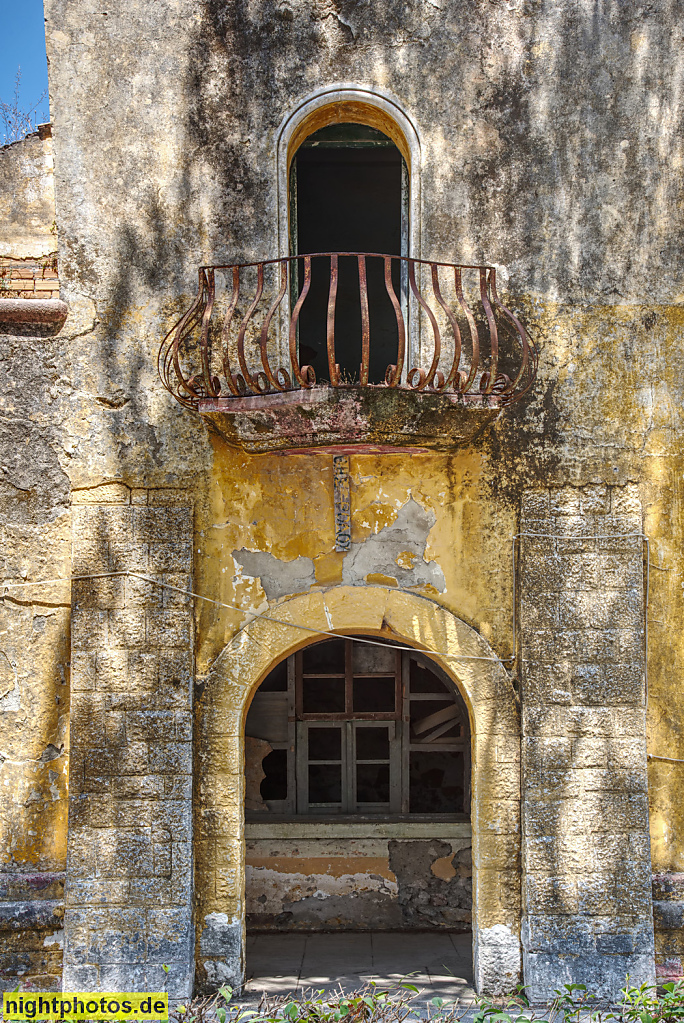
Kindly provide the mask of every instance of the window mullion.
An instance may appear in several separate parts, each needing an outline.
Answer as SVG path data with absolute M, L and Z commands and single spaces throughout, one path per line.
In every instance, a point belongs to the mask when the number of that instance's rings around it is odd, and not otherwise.
M 302 814 L 309 814 L 308 772 L 308 746 L 307 725 L 303 722 L 296 722 L 296 767 L 297 789 L 297 813 Z
M 344 742 L 343 747 L 343 813 L 352 813 L 356 811 L 355 786 L 355 739 L 353 721 L 345 721 L 343 725 Z
M 390 762 L 389 766 L 390 774 L 389 809 L 391 813 L 401 813 L 402 801 L 402 743 L 401 739 L 402 731 L 402 721 L 395 721 L 388 724 L 390 734 L 389 751 Z
M 299 745 L 297 741 L 296 710 L 296 674 L 295 655 L 290 655 L 287 660 L 287 689 L 288 699 L 287 712 L 288 716 L 287 733 L 288 748 L 287 753 L 287 813 L 303 812 L 298 807 L 299 803 L 297 785 L 298 773 L 296 759 L 296 751 Z
M 401 749 L 401 813 L 409 813 L 409 797 L 410 713 L 410 654 L 402 651 L 401 658 L 401 718 L 399 722 Z

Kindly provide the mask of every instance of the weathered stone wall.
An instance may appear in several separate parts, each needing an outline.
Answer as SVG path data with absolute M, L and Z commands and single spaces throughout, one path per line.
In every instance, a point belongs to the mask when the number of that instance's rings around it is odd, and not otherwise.
M 634 985 L 655 982 L 646 760 L 644 630 L 645 607 L 641 508 L 637 487 L 586 486 L 526 492 L 520 531 L 520 602 L 522 713 L 524 922 L 523 935 L 525 981 L 533 1000 L 551 998 L 560 981 L 587 984 L 596 994 L 611 996 L 628 976 Z
M 70 484 L 62 463 L 64 448 L 59 436 L 63 418 L 51 416 L 51 407 L 65 385 L 56 357 L 55 343 L 0 336 L 0 388 L 3 398 L 0 416 L 0 541 L 3 581 L 21 585 L 5 589 L 0 614 L 0 917 L 4 931 L 0 956 L 0 983 L 12 989 L 19 979 L 47 990 L 59 987 L 61 971 L 61 923 L 66 844 L 69 714 L 69 582 L 37 587 L 23 585 L 34 578 L 68 578 L 70 571 Z
M 50 124 L 45 124 L 22 140 L 0 148 L 0 220 L 2 227 L 0 234 L 0 260 L 41 260 L 57 254 L 57 230 L 55 216 L 54 177 L 54 162 Z
M 541 487 L 637 485 L 651 547 L 648 737 L 650 753 L 684 759 L 684 711 L 679 694 L 684 661 L 684 524 L 682 520 L 682 293 L 677 271 L 682 175 L 680 20 L 673 0 L 587 5 L 577 0 L 423 4 L 417 0 L 244 2 L 165 0 L 154 5 L 108 2 L 107 12 L 86 3 L 46 0 L 61 289 L 71 312 L 57 339 L 2 337 L 0 344 L 1 523 L 7 580 L 69 577 L 70 494 L 116 484 L 135 490 L 182 487 L 195 497 L 195 588 L 233 607 L 196 606 L 196 662 L 202 679 L 253 610 L 265 610 L 283 592 L 307 594 L 345 582 L 361 595 L 374 582 L 429 597 L 481 633 L 501 657 L 512 656 L 510 536 L 517 532 L 522 491 Z M 197 264 L 274 256 L 279 242 L 275 155 L 278 125 L 310 91 L 343 80 L 390 94 L 415 124 L 420 141 L 420 232 L 422 255 L 464 261 L 484 259 L 505 266 L 506 301 L 523 314 L 542 350 L 539 377 L 529 404 L 507 411 L 471 445 L 444 455 L 352 455 L 352 557 L 334 551 L 331 462 L 327 455 L 249 456 L 227 448 L 160 388 L 154 361 L 159 340 L 190 298 Z M 69 662 L 69 588 L 62 584 L 4 598 L 1 770 L 3 870 L 10 876 L 64 871 Z M 198 877 L 212 879 L 198 895 L 212 916 L 201 961 L 214 962 L 240 942 L 240 722 L 210 720 L 199 755 L 219 762 L 226 785 L 206 796 L 196 843 Z M 679 763 L 649 763 L 651 844 L 654 869 L 669 892 L 684 868 L 684 814 Z M 479 901 L 494 906 L 511 978 L 518 969 L 513 925 L 518 865 L 513 854 Z M 682 968 L 675 913 L 662 915 L 661 965 L 671 975 Z M 54 976 L 36 954 L 23 976 Z M 225 842 L 214 830 L 221 814 L 233 829 Z M 572 892 L 565 917 L 580 921 Z M 636 712 L 619 704 L 610 720 Z M 601 725 L 606 745 L 618 739 Z M 518 827 L 511 798 L 510 829 Z M 90 740 L 72 729 L 76 745 Z
M 1 308 L 8 297 L 52 298 L 57 285 L 55 270 L 57 246 L 50 125 L 45 125 L 24 140 L 0 149 L 0 464 L 0 533 L 3 581 L 18 585 L 6 589 L 0 614 L 0 849 L 0 928 L 4 932 L 0 960 L 0 985 L 16 986 L 16 978 L 45 990 L 58 989 L 61 981 L 63 895 L 66 843 L 66 795 L 68 768 L 69 662 L 70 482 L 64 467 L 69 440 L 64 428 L 66 409 L 56 410 L 69 386 L 62 363 L 63 353 L 55 342 L 7 334 Z M 26 586 L 25 582 L 38 578 L 62 578 L 66 581 L 45 587 Z
M 678 982 L 682 976 L 682 964 L 684 956 L 684 875 L 680 873 L 654 874 L 652 887 L 656 959 L 659 983 Z
M 192 607 L 187 597 L 154 582 L 187 589 L 192 575 L 192 508 L 180 491 L 151 491 L 110 486 L 83 495 L 84 503 L 74 506 L 73 559 L 75 576 L 130 571 L 145 574 L 152 582 L 128 576 L 76 579 L 72 599 L 72 665 L 69 818 L 64 961 L 64 990 L 167 990 L 177 998 L 190 996 L 193 987 L 192 876 Z
M 18 980 L 26 987 L 32 986 L 43 991 L 61 991 L 62 968 L 64 899 L 64 872 L 11 873 L 3 871 L 0 876 L 0 982 L 5 989 Z

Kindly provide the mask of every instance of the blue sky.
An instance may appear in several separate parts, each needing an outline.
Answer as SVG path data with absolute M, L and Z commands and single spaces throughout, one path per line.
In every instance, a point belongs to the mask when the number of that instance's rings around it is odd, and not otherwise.
M 17 66 L 21 65 L 20 106 L 29 108 L 33 106 L 47 87 L 47 68 L 42 0 L 22 0 L 18 3 L 13 0 L 0 0 L 1 21 L 0 42 L 0 99 L 12 103 Z M 49 106 L 47 97 L 38 109 L 38 123 L 49 120 Z

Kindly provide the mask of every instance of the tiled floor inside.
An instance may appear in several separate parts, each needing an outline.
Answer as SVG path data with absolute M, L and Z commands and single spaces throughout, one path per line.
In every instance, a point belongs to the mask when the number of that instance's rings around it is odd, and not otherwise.
M 381 985 L 392 985 L 405 978 L 421 989 L 421 1001 L 436 996 L 468 1003 L 474 998 L 470 933 L 462 934 L 446 932 L 414 933 L 348 933 L 310 933 L 252 934 L 247 937 L 247 981 L 243 999 L 253 1000 L 263 994 L 292 994 L 305 989 L 335 988 L 340 984 L 347 992 L 373 979 Z

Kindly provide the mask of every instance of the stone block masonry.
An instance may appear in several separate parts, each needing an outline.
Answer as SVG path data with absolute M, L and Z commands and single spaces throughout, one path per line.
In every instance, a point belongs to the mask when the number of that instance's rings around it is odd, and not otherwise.
M 636 486 L 557 488 L 525 494 L 523 501 L 519 558 L 520 634 L 522 668 L 523 864 L 523 946 L 525 982 L 534 1001 L 546 999 L 564 982 L 581 982 L 605 998 L 616 995 L 629 973 L 631 983 L 654 982 L 654 948 L 646 761 L 645 620 L 642 519 Z
M 65 905 L 64 990 L 168 990 L 170 998 L 184 998 L 192 993 L 194 973 L 192 814 L 192 603 L 181 594 L 135 579 L 118 577 L 74 581 L 72 599 L 72 646 L 69 827 Z M 183 502 L 183 492 L 141 491 L 115 485 L 79 492 L 73 512 L 73 571 L 75 575 L 120 570 L 139 571 L 180 587 L 190 586 L 192 563 L 192 508 Z

